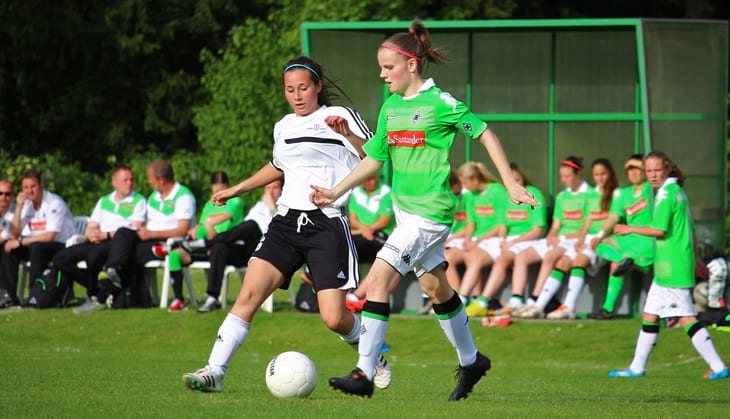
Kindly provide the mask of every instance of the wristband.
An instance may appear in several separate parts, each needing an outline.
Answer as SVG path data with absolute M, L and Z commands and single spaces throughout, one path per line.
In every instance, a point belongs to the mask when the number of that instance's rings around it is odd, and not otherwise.
M 19 236 L 17 240 L 20 246 L 22 247 L 23 245 L 23 236 Z
M 561 241 L 564 241 L 566 238 L 565 234 L 560 236 L 557 238 Z
M 597 238 L 600 239 L 604 238 L 605 234 L 606 233 L 602 230 L 599 230 L 599 231 L 596 235 Z

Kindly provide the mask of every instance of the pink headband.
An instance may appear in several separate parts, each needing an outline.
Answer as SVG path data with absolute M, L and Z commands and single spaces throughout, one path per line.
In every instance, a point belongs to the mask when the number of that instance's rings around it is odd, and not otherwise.
M 568 166 L 576 170 L 581 170 L 582 168 L 581 166 L 569 160 L 563 160 L 561 164 L 564 165 Z
M 387 48 L 400 54 L 412 59 L 416 59 L 414 60 L 419 61 L 423 58 L 414 55 L 388 43 L 383 43 L 382 42 L 381 47 Z

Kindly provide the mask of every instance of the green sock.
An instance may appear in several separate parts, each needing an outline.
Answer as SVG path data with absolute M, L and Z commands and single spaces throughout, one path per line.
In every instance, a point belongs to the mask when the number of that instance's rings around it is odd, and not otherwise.
M 614 312 L 616 302 L 622 290 L 624 281 L 622 277 L 613 276 L 609 276 L 607 289 L 605 301 L 603 307 L 607 312 Z
M 170 271 L 181 271 L 182 269 L 181 257 L 179 253 L 175 251 L 174 251 L 170 253 L 169 254 L 169 265 Z

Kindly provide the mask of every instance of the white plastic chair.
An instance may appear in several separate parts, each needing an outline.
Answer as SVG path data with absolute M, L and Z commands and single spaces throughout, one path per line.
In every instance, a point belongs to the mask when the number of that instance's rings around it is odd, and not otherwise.
M 242 281 L 245 275 L 247 268 L 246 266 L 239 267 L 232 265 L 227 265 L 224 270 L 221 286 L 221 291 L 218 298 L 222 308 L 226 309 L 229 282 L 229 278 L 231 274 L 237 273 Z M 192 283 L 191 269 L 200 269 L 207 271 L 210 267 L 210 261 L 193 261 L 191 264 L 183 268 L 183 274 L 187 283 Z M 274 303 L 273 294 L 271 294 L 264 302 L 260 308 L 264 311 L 270 313 L 274 312 Z M 163 295 L 166 292 L 163 287 Z
M 162 260 L 153 260 L 149 261 L 145 264 L 146 278 L 150 286 L 153 298 L 158 300 L 160 308 L 167 308 L 168 303 L 170 283 L 169 256 L 167 256 Z M 191 277 L 184 277 L 185 283 L 188 289 L 189 294 L 189 298 L 193 305 L 197 305 L 197 298 L 196 300 Z M 163 274 L 161 290 L 161 294 L 158 299 L 156 272 L 157 269 L 163 269 Z

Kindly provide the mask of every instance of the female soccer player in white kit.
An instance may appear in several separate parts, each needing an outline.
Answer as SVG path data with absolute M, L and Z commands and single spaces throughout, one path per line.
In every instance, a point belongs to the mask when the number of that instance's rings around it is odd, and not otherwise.
M 292 276 L 304 263 L 308 265 L 317 294 L 321 318 L 327 327 L 339 334 L 342 340 L 354 347 L 359 342 L 360 318 L 345 309 L 345 291 L 357 287 L 359 267 L 354 253 L 349 224 L 344 211 L 348 195 L 319 208 L 309 201 L 310 184 L 322 184 L 332 188 L 360 162 L 363 142 L 373 135 L 358 113 L 350 108 L 331 106 L 321 65 L 306 57 L 298 57 L 288 62 L 283 71 L 284 95 L 294 112 L 283 117 L 274 127 L 273 159 L 250 177 L 235 186 L 215 193 L 211 199 L 215 203 L 222 204 L 229 198 L 265 185 L 283 176 L 285 180 L 282 194 L 277 202 L 278 209 L 249 263 L 240 293 L 233 307 L 220 327 L 206 367 L 183 375 L 183 383 L 192 390 L 218 392 L 222 390 L 224 374 L 232 356 L 247 337 L 255 313 L 268 296 L 278 288 L 287 289 Z M 390 368 L 380 354 L 376 384 L 380 388 L 387 388 L 390 383 Z

